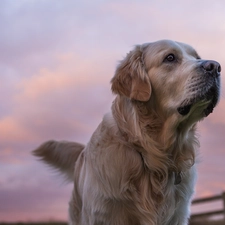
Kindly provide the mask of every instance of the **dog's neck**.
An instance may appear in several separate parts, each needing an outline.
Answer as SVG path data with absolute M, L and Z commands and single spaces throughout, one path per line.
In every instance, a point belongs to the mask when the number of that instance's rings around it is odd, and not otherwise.
M 180 130 L 180 127 L 175 123 L 176 117 L 172 116 L 167 118 L 163 117 L 148 108 L 148 103 L 145 103 L 134 101 L 122 96 L 117 96 L 112 106 L 112 111 L 118 127 L 121 133 L 129 144 L 133 145 L 134 148 L 142 154 L 143 160 L 146 166 L 150 171 L 154 171 L 158 174 L 163 174 L 162 176 L 168 177 L 169 171 L 173 171 L 176 174 L 187 171 L 194 163 L 195 159 L 195 152 L 198 142 L 195 136 L 195 126 L 193 126 L 188 130 L 184 131 Z M 176 176 L 178 181 L 181 176 Z
M 156 204 L 163 204 L 164 195 L 168 195 L 167 190 L 170 190 L 167 185 L 178 185 L 182 180 L 182 175 L 189 171 L 195 160 L 195 150 L 198 144 L 198 142 L 195 136 L 195 126 L 188 130 L 188 132 L 184 132 L 178 126 L 174 126 L 173 122 L 174 118 L 170 118 L 164 119 L 151 110 L 153 108 L 149 107 L 147 103 L 136 102 L 122 96 L 117 96 L 112 105 L 112 110 L 113 116 L 117 124 L 118 131 L 123 143 L 139 153 L 143 163 L 142 172 L 142 176 L 147 177 L 150 183 L 151 191 L 151 195 L 154 196 Z M 138 176 L 133 178 L 138 185 L 140 181 L 140 177 Z

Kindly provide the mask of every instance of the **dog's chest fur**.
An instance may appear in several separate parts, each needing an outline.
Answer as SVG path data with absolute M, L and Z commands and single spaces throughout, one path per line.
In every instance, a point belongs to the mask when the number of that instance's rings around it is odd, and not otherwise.
M 168 179 L 166 184 L 163 188 L 163 196 L 159 195 L 155 189 L 153 177 L 157 175 L 147 168 L 142 157 L 135 147 L 126 142 L 122 136 L 112 115 L 109 114 L 104 117 L 103 121 L 94 133 L 87 147 L 85 156 L 89 166 L 86 170 L 90 174 L 91 180 L 87 181 L 82 189 L 83 194 L 89 196 L 87 214 L 97 215 L 98 220 L 98 224 L 106 224 L 106 220 L 116 222 L 112 224 L 146 225 L 155 224 L 165 225 L 180 224 L 176 215 L 181 211 L 187 211 L 187 209 L 182 209 L 183 205 L 188 205 L 190 197 L 193 193 L 193 188 L 195 180 L 195 171 L 194 167 L 186 171 L 181 174 L 181 182 L 176 185 L 176 176 L 174 172 L 168 172 Z M 95 205 L 90 206 L 90 202 L 94 202 Z M 85 201 L 83 203 L 85 210 Z

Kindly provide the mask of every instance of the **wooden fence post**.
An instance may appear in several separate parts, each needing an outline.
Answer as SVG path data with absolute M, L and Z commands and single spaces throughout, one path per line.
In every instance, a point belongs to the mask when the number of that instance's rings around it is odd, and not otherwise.
M 225 191 L 218 195 L 209 197 L 198 199 L 193 200 L 192 203 L 192 204 L 196 204 L 214 201 L 220 200 L 220 202 L 223 201 L 223 208 L 220 210 L 216 210 L 208 212 L 202 213 L 192 214 L 191 217 L 190 221 L 193 222 L 202 218 L 208 218 L 208 219 L 213 216 L 219 215 L 223 217 L 223 219 L 217 222 L 221 222 L 219 223 L 214 223 L 220 225 L 221 223 L 225 225 L 225 195 Z
M 225 220 L 225 192 L 222 193 L 223 204 L 224 218 L 224 222 Z

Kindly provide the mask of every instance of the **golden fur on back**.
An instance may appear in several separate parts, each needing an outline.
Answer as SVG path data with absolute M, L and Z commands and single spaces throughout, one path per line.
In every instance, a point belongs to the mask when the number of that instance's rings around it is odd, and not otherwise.
M 34 154 L 56 168 L 67 174 L 70 179 L 74 181 L 74 188 L 69 206 L 70 224 L 77 225 L 184 225 L 188 224 L 190 202 L 196 179 L 196 170 L 195 165 L 198 142 L 196 135 L 196 123 L 208 115 L 216 105 L 219 97 L 219 82 L 220 66 L 217 62 L 201 60 L 196 51 L 188 45 L 182 43 L 166 40 L 136 46 L 120 63 L 111 81 L 113 94 L 117 94 L 109 113 L 105 115 L 102 121 L 93 134 L 89 142 L 86 146 L 77 143 L 50 141 L 45 143 L 35 150 Z

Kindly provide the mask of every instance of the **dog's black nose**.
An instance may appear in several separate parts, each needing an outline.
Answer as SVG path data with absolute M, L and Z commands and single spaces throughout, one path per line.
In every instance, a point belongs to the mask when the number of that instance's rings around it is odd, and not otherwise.
M 221 67 L 219 63 L 215 61 L 211 60 L 205 60 L 207 61 L 203 61 L 201 65 L 205 72 L 206 72 L 212 75 L 219 76 L 221 71 Z

